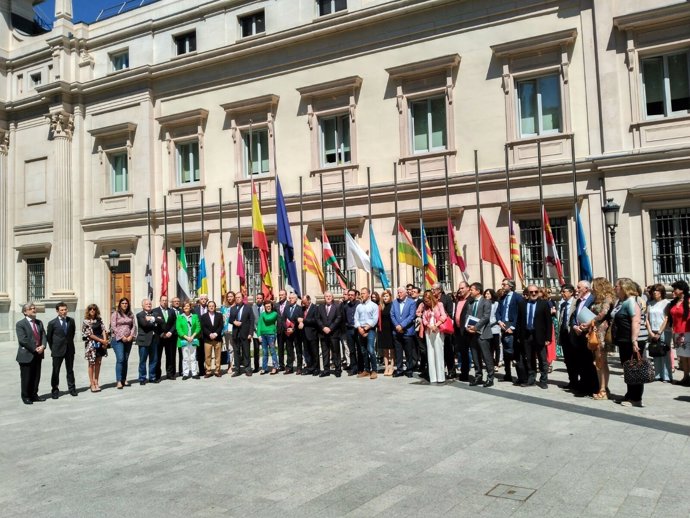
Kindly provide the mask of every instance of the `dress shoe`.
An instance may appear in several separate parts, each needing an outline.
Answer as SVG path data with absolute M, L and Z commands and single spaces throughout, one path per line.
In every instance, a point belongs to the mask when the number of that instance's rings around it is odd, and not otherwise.
M 302 374 L 302 369 L 299 369 L 299 368 L 295 370 L 295 374 L 298 376 Z
M 342 373 L 341 371 L 337 371 L 334 373 L 335 377 L 340 378 Z
M 144 379 L 143 381 L 139 381 L 139 384 L 142 386 L 146 384 L 146 382 Z
M 219 377 L 219 379 L 222 375 L 221 372 L 216 372 L 215 375 L 215 377 Z
M 209 378 L 213 375 L 209 372 L 208 372 L 205 374 L 204 375 L 205 380 L 207 378 Z
M 493 386 L 494 385 L 494 381 L 492 380 L 487 380 L 483 385 L 484 388 L 488 388 Z
M 242 374 L 240 372 L 236 371 L 234 372 L 233 372 L 231 376 L 233 378 L 238 377 Z
M 75 397 L 78 396 L 78 393 L 76 389 L 72 389 L 69 391 L 70 395 Z
M 377 379 L 378 375 L 377 372 L 372 372 L 370 376 L 370 379 Z
M 321 378 L 330 376 L 330 372 L 328 371 L 324 371 L 320 373 L 319 376 Z
M 511 376 L 505 375 L 502 381 L 507 382 L 511 382 L 513 381 L 513 377 Z
M 149 380 L 149 383 L 153 383 L 156 384 L 160 383 L 160 378 L 156 378 L 156 379 Z
M 458 380 L 462 382 L 468 382 L 469 380 L 469 375 L 465 374 L 461 374 L 458 376 Z
M 319 370 L 314 370 L 312 374 L 314 376 L 320 376 L 320 374 L 321 374 Z
M 409 378 L 413 378 L 413 372 L 409 371 L 406 371 L 405 374 L 406 377 Z
M 51 393 L 51 398 L 54 399 L 58 399 L 59 397 L 59 392 L 55 391 Z
M 253 373 L 253 371 L 247 371 L 246 374 L 247 377 L 251 377 Z
M 399 371 L 396 370 L 392 375 L 393 378 L 395 378 L 403 376 L 404 374 L 403 372 Z
M 187 380 L 191 377 L 187 375 L 183 375 L 182 380 Z
M 286 368 L 284 371 L 284 375 L 288 375 L 293 373 L 293 370 L 289 368 Z
M 268 373 L 266 371 L 262 369 L 262 370 L 259 371 L 260 376 L 261 375 L 264 375 Z
M 363 371 L 357 375 L 357 378 L 365 378 L 370 376 L 370 373 L 366 371 Z
M 311 373 L 313 372 L 309 369 L 306 369 L 299 373 L 299 375 L 303 375 L 305 376 L 313 374 Z
M 194 375 L 193 378 L 193 379 L 198 380 L 200 379 L 200 375 L 196 374 L 198 375 Z
M 483 384 L 483 380 L 480 378 L 476 377 L 468 384 L 471 386 L 477 386 L 481 384 Z
M 176 377 L 177 376 L 171 375 L 173 376 L 168 376 L 167 379 L 171 381 L 175 381 Z
M 546 382 L 539 382 L 536 384 L 539 388 L 544 389 L 548 389 L 548 386 Z
M 349 370 L 351 371 L 347 371 L 348 375 L 348 376 L 352 376 L 357 375 L 357 372 L 355 371 Z
M 33 401 L 30 399 L 26 398 L 22 398 L 23 403 L 27 405 L 29 405 L 33 404 Z
M 37 396 L 30 399 L 34 402 L 44 402 L 47 400 L 43 397 Z
M 259 372 L 261 370 L 258 368 L 254 368 L 252 372 L 255 374 Z

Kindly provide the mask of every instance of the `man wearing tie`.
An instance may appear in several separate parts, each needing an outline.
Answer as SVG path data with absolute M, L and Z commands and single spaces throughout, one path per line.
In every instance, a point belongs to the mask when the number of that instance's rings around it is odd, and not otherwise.
M 16 358 L 20 368 L 21 392 L 21 397 L 24 404 L 45 401 L 45 399 L 37 395 L 41 372 L 41 364 L 44 354 L 46 339 L 44 328 L 42 322 L 36 319 L 36 309 L 34 303 L 23 304 L 22 311 L 24 317 L 16 323 L 16 334 L 18 342 L 18 350 Z
M 539 365 L 540 379 L 536 385 L 543 389 L 548 389 L 548 366 L 546 358 L 546 347 L 551 342 L 553 327 L 550 308 L 547 301 L 539 298 L 539 293 L 537 285 L 529 285 L 527 289 L 529 299 L 523 309 L 521 317 L 524 322 L 522 329 L 522 373 L 518 373 L 520 380 L 524 380 L 526 375 L 526 382 L 522 385 L 527 386 L 535 385 L 536 379 L 535 358 Z
M 153 383 L 157 383 L 155 372 L 157 361 L 157 327 L 156 320 L 152 312 L 152 303 L 150 299 L 143 299 L 142 304 L 143 310 L 136 315 L 138 332 L 137 333 L 136 341 L 139 351 L 139 362 L 138 377 L 140 385 L 145 385 L 147 381 L 147 371 L 148 373 L 148 380 Z
M 570 324 L 577 307 L 577 301 L 574 297 L 575 288 L 570 284 L 566 284 L 561 287 L 562 300 L 560 305 L 558 314 L 557 333 L 558 342 L 562 348 L 564 360 L 568 376 L 569 382 L 564 388 L 567 390 L 577 388 L 579 375 L 577 365 L 577 359 L 572 341 Z
M 277 367 L 279 371 L 285 371 L 285 349 L 287 341 L 286 331 L 284 323 L 284 313 L 287 306 L 287 294 L 286 290 L 280 290 L 278 296 L 278 300 L 275 306 L 278 313 L 276 332 L 277 334 L 276 338 L 278 346 L 277 349 L 279 366 Z
M 294 372 L 301 376 L 303 359 L 302 352 L 302 342 L 301 331 L 298 329 L 299 319 L 303 317 L 302 306 L 298 303 L 297 296 L 294 292 L 291 292 L 288 299 L 288 303 L 284 311 L 282 318 L 283 326 L 285 330 L 287 350 L 287 360 L 284 374 L 287 375 Z M 295 368 L 295 359 L 296 361 L 296 371 Z
M 152 312 L 158 326 L 159 336 L 157 351 L 156 374 L 156 379 L 160 381 L 162 374 L 162 360 L 163 352 L 165 353 L 166 375 L 168 380 L 175 380 L 175 359 L 177 347 L 176 321 L 177 313 L 173 309 L 168 307 L 168 300 L 167 296 L 161 296 L 159 300 L 159 307 L 155 308 Z
M 208 309 L 207 307 L 208 301 L 208 294 L 199 294 L 197 304 L 193 311 L 201 319 L 202 316 L 207 313 Z M 200 376 L 205 374 L 205 352 L 204 347 L 197 347 L 197 358 Z
M 460 357 L 460 372 L 458 379 L 465 382 L 469 381 L 469 373 L 471 365 L 470 350 L 469 344 L 471 338 L 466 329 L 465 324 L 467 316 L 468 303 L 471 303 L 469 292 L 470 288 L 468 282 L 460 281 L 458 288 L 458 292 L 459 296 L 456 302 L 454 310 L 454 335 L 456 342 L 455 348 Z
M 51 350 L 52 361 L 51 392 L 51 396 L 54 400 L 59 398 L 59 376 L 63 360 L 65 363 L 67 374 L 67 381 L 69 393 L 73 396 L 77 396 L 73 366 L 74 362 L 75 350 L 74 339 L 76 328 L 74 320 L 67 315 L 68 311 L 67 305 L 63 302 L 58 302 L 55 307 L 58 316 L 49 322 L 46 331 L 47 342 Z
M 576 290 L 576 307 L 570 321 L 571 329 L 571 338 L 574 348 L 575 363 L 580 380 L 579 386 L 575 387 L 577 391 L 589 395 L 599 392 L 599 385 L 595 366 L 593 361 L 592 352 L 588 349 L 587 342 L 587 332 L 590 327 L 586 324 L 580 324 L 578 318 L 582 310 L 586 308 L 589 309 L 594 301 L 594 296 L 591 292 L 591 285 L 589 281 L 582 280 L 578 282 Z
M 318 348 L 319 334 L 316 305 L 312 304 L 310 295 L 305 294 L 302 299 L 302 307 L 303 315 L 298 324 L 298 328 L 300 329 L 303 342 L 303 350 L 305 358 L 306 366 L 303 375 L 312 375 L 317 376 L 320 374 L 319 355 L 319 346 Z
M 399 377 L 404 375 L 409 378 L 413 377 L 414 361 L 414 340 L 415 332 L 414 327 L 416 316 L 416 303 L 411 298 L 407 296 L 407 290 L 402 287 L 397 287 L 397 293 L 398 297 L 392 304 L 390 315 L 393 328 L 393 340 L 395 348 L 396 360 L 396 369 L 392 377 Z M 403 370 L 403 359 L 405 362 L 405 367 Z
M 245 304 L 242 293 L 238 292 L 235 299 L 236 303 L 228 316 L 233 325 L 232 335 L 235 345 L 235 356 L 234 371 L 231 377 L 237 377 L 241 375 L 243 370 L 247 376 L 252 376 L 252 369 L 250 363 L 250 349 L 249 343 L 253 335 L 254 325 L 253 314 L 252 309 Z
M 317 323 L 321 338 L 321 345 L 323 361 L 323 369 L 319 376 L 322 377 L 330 376 L 330 366 L 332 361 L 335 367 L 335 376 L 340 377 L 342 368 L 340 350 L 340 340 L 342 312 L 339 304 L 334 302 L 332 293 L 328 291 L 324 293 L 324 303 L 318 306 L 317 311 Z
M 482 296 L 483 286 L 479 283 L 471 283 L 469 293 L 469 299 L 466 303 L 468 319 L 473 318 L 465 321 L 466 331 L 469 335 L 469 342 L 475 368 L 475 378 L 469 385 L 474 386 L 481 385 L 486 388 L 493 386 L 494 370 L 493 356 L 490 347 L 490 341 L 492 337 L 492 332 L 489 324 L 491 313 L 491 302 Z M 487 376 L 486 382 L 483 382 L 482 364 L 486 366 Z
M 505 278 L 502 282 L 502 287 L 504 294 L 499 304 L 497 318 L 498 324 L 501 330 L 501 340 L 502 344 L 505 369 L 505 373 L 504 381 L 509 382 L 513 381 L 512 372 L 512 362 L 516 356 L 516 351 L 518 335 L 517 331 L 519 306 L 524 302 L 523 296 L 515 292 L 515 280 Z

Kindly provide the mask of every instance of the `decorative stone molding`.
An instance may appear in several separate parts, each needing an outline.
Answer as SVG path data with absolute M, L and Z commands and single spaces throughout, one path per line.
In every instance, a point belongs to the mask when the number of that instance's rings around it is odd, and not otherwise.
M 5 129 L 0 129 L 0 156 L 7 156 L 9 149 L 10 139 L 9 134 L 9 130 Z
M 64 112 L 59 112 L 49 115 L 50 121 L 50 130 L 54 138 L 65 138 L 71 141 L 73 135 L 74 125 L 74 115 Z
M 227 103 L 221 105 L 227 116 L 230 120 L 231 134 L 234 144 L 237 144 L 242 131 L 254 126 L 261 127 L 268 127 L 269 138 L 273 138 L 274 132 L 274 119 L 280 97 L 274 94 L 270 94 L 244 100 Z
M 125 141 L 125 147 L 127 150 L 128 160 L 132 161 L 132 154 L 133 142 L 137 127 L 137 124 L 132 122 L 125 123 L 89 130 L 89 134 L 99 143 L 98 148 L 99 157 L 101 165 L 104 163 L 104 157 L 105 151 L 102 144 L 104 140 L 122 137 Z

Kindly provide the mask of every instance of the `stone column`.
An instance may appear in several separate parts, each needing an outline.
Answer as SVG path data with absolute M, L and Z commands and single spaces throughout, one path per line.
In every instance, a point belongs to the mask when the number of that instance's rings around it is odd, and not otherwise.
M 55 187 L 53 203 L 54 207 L 52 258 L 53 265 L 52 272 L 54 290 L 52 298 L 62 300 L 75 298 L 75 294 L 73 286 L 73 236 L 72 225 L 71 148 L 74 125 L 74 115 L 64 112 L 50 114 L 51 132 L 54 144 L 54 169 Z
M 5 300 L 9 302 L 7 282 L 8 275 L 7 268 L 9 267 L 8 256 L 8 213 L 9 211 L 7 186 L 9 139 L 9 131 L 0 129 L 0 208 L 0 243 L 0 307 Z

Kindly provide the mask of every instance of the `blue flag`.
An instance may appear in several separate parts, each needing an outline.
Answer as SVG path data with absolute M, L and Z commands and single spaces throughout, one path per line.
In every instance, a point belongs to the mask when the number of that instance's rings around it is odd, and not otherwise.
M 370 224 L 370 257 L 371 267 L 375 275 L 379 278 L 384 289 L 389 289 L 390 285 L 385 270 L 374 234 L 373 229 Z
M 576 220 L 577 236 L 578 258 L 580 270 L 580 280 L 592 281 L 593 277 L 591 263 L 588 255 L 586 239 L 584 230 L 579 211 L 576 207 Z
M 281 245 L 285 267 L 287 284 L 291 286 L 298 297 L 301 297 L 301 293 L 294 255 L 294 249 L 286 207 L 279 179 L 276 175 L 276 205 L 277 217 L 278 241 Z

